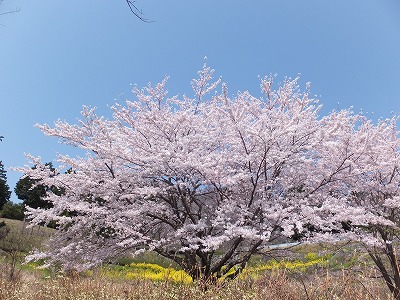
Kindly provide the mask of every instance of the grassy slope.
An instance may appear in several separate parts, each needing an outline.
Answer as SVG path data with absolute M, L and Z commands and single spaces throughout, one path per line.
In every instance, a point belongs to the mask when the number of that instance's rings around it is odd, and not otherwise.
M 0 240 L 0 249 L 7 251 L 14 250 L 24 253 L 29 252 L 33 247 L 38 247 L 53 234 L 55 230 L 53 229 L 41 226 L 35 226 L 27 229 L 28 224 L 27 222 L 16 220 L 0 218 L 0 222 L 4 221 L 6 225 L 10 228 L 10 231 L 6 237 Z
M 29 224 L 28 222 L 24 221 L 10 219 L 4 218 L 0 218 L 0 222 L 4 221 L 10 228 L 13 232 L 21 231 L 24 229 L 28 230 L 32 235 L 38 237 L 39 239 L 43 239 L 43 237 L 50 237 L 55 231 L 55 229 L 50 228 L 42 226 L 35 226 L 31 228 L 26 228 Z

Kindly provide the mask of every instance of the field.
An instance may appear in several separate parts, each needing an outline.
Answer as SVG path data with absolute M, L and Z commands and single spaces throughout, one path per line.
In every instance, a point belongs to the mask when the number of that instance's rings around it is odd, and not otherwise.
M 60 276 L 52 278 L 43 278 L 34 273 L 24 273 L 19 281 L 11 282 L 5 279 L 0 279 L 0 299 L 23 299 L 27 300 L 36 299 L 126 299 L 211 299 L 283 299 L 316 299 L 391 299 L 385 287 L 380 284 L 376 279 L 371 279 L 364 275 L 349 274 L 345 272 L 341 274 L 316 273 L 300 278 L 282 271 L 275 271 L 266 273 L 254 279 L 250 275 L 227 283 L 205 288 L 197 284 L 176 283 L 168 280 L 159 280 L 155 281 L 148 279 L 118 280 L 99 275 L 89 277 L 81 276 L 68 277 Z
M 306 246 L 296 247 L 290 252 L 283 252 L 275 259 L 258 256 L 253 259 L 245 271 L 238 279 L 231 281 L 221 281 L 214 285 L 192 282 L 189 276 L 165 259 L 151 253 L 134 259 L 124 258 L 115 265 L 105 265 L 100 268 L 79 274 L 65 274 L 56 270 L 38 269 L 36 264 L 21 264 L 24 255 L 28 248 L 39 244 L 53 232 L 47 228 L 35 228 L 23 231 L 21 222 L 5 220 L 12 229 L 14 242 L 22 243 L 24 247 L 17 247 L 14 266 L 10 266 L 13 257 L 7 251 L 2 253 L 0 265 L 0 299 L 24 299 L 28 300 L 55 299 L 196 299 L 291 299 L 295 300 L 305 299 L 309 300 L 326 299 L 392 299 L 383 282 L 375 272 L 372 264 L 363 253 L 353 245 L 344 245 L 336 249 L 319 246 Z M 11 267 L 15 268 L 13 280 L 8 277 Z

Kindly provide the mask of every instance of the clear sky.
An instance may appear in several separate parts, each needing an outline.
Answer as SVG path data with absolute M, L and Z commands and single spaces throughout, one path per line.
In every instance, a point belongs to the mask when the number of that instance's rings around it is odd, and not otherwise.
M 46 137 L 35 127 L 35 123 L 52 123 L 58 119 L 76 122 L 83 104 L 98 107 L 98 114 L 109 116 L 108 106 L 132 97 L 130 84 L 145 85 L 149 82 L 157 83 L 169 74 L 169 95 L 190 93 L 190 81 L 202 65 L 204 56 L 208 57 L 207 63 L 228 83 L 230 93 L 246 90 L 260 96 L 258 75 L 278 74 L 277 78 L 301 76 L 301 84 L 311 81 L 311 93 L 317 95 L 324 107 L 322 114 L 338 108 L 353 107 L 354 111 L 374 112 L 373 119 L 390 117 L 392 113 L 400 113 L 400 0 L 255 0 L 251 1 L 225 0 L 138 0 L 136 4 L 153 23 L 143 23 L 131 14 L 125 0 L 112 1 L 78 0 L 61 1 L 47 0 L 5 0 L 0 7 L 0 12 L 20 7 L 19 13 L 0 16 L 0 132 L 5 138 L 0 144 L 0 158 L 7 168 L 26 164 L 24 152 L 43 157 L 43 161 L 53 161 L 57 152 L 71 154 L 75 152 L 69 148 L 58 144 L 56 139 Z M 8 170 L 8 185 L 13 190 L 21 174 Z M 14 194 L 11 200 L 18 201 Z

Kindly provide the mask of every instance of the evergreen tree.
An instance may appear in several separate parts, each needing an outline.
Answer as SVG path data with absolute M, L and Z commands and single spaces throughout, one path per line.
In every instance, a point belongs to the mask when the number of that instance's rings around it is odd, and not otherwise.
M 48 208 L 52 207 L 52 204 L 43 199 L 46 197 L 46 193 L 50 191 L 59 195 L 60 191 L 56 187 L 40 184 L 39 180 L 33 179 L 28 176 L 24 176 L 18 181 L 14 190 L 18 198 L 18 199 L 22 200 L 24 205 L 33 208 Z M 53 173 L 56 170 L 52 167 L 52 163 L 45 164 L 50 168 Z M 35 165 L 32 169 L 36 169 Z
M 6 170 L 4 170 L 4 166 L 1 160 L 0 163 L 0 211 L 6 202 L 7 203 L 10 200 L 11 192 L 7 183 L 7 181 Z

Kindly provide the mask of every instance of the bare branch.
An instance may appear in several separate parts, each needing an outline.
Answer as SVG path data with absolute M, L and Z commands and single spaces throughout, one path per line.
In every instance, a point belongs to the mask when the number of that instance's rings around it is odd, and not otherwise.
M 16 13 L 20 11 L 20 9 L 18 8 L 17 8 L 4 12 L 0 12 L 0 16 L 8 14 Z M 2 4 L 3 0 L 0 0 L 0 5 Z
M 128 3 L 129 8 L 134 15 L 142 21 L 148 23 L 154 22 L 148 19 L 143 17 L 143 13 L 141 9 L 139 9 L 134 3 L 137 1 L 126 0 L 127 5 Z

